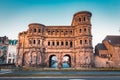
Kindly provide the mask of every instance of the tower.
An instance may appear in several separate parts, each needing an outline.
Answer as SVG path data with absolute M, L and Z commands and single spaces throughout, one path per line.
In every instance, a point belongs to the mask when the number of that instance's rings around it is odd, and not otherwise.
M 82 12 L 75 13 L 73 17 L 73 20 L 71 26 L 75 27 L 74 28 L 75 41 L 75 45 L 76 59 L 76 67 L 90 67 L 92 64 L 93 52 L 92 41 L 91 26 L 91 18 L 92 14 L 90 12 L 86 11 L 82 11 Z
M 43 52 L 44 47 L 43 49 L 44 45 L 43 46 L 44 42 L 44 35 L 43 37 L 44 33 L 43 34 L 44 30 L 44 27 L 46 27 L 42 24 L 36 23 L 32 23 L 27 26 L 29 26 L 28 33 L 28 40 L 29 44 L 28 42 L 29 46 L 28 44 L 29 48 L 30 58 L 31 59 L 30 62 L 31 60 L 30 65 L 34 66 L 32 65 L 37 65 L 35 66 L 39 65 L 43 65 L 41 64 L 45 61 L 43 61 L 44 57 L 43 53 L 44 51 Z

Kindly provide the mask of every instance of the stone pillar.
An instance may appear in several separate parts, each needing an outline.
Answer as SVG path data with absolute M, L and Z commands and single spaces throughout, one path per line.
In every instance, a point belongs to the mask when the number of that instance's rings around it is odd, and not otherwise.
M 62 67 L 62 54 L 61 51 L 57 57 L 58 59 L 58 68 L 61 69 Z

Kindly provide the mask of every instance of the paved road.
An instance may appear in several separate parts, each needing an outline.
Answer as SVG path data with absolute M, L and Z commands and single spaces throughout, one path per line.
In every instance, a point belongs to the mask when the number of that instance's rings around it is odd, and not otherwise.
M 17 75 L 18 77 L 3 77 L 1 76 L 0 79 L 1 80 L 120 80 L 120 71 L 92 71 L 94 72 L 90 71 L 66 71 L 68 72 L 60 71 L 17 71 L 5 70 L 1 70 L 0 73 L 0 75 L 2 75 L 6 74 L 9 75 L 14 74 L 12 75 Z M 41 75 L 39 76 L 44 75 L 48 75 L 53 77 L 30 77 L 30 76 L 31 76 L 35 75 L 33 74 L 37 75 Z M 22 77 L 24 78 L 20 77 L 19 76 L 19 75 L 28 75 L 29 77 Z M 55 77 L 57 75 L 61 75 L 65 77 Z M 88 76 L 86 75 L 91 75 L 92 73 L 92 76 Z M 66 75 L 69 75 L 69 77 L 66 77 Z M 76 77 L 73 76 L 77 75 Z M 83 75 L 85 76 L 80 76 Z M 72 76 L 70 76 L 71 74 Z
M 84 77 L 86 76 L 82 77 L 28 77 L 20 78 L 16 77 L 10 78 L 12 77 L 1 78 L 0 76 L 0 80 L 120 80 L 120 76 L 114 77 L 116 76 L 108 76 L 110 77 L 102 76 L 98 77 L 92 76 L 93 77 L 89 76 Z
M 20 75 L 102 75 L 111 76 L 112 75 L 113 76 L 118 75 L 116 76 L 120 76 L 120 71 L 5 71 L 6 75 L 7 74 Z M 3 73 L 4 73 L 4 72 L 3 71 Z M 6 72 L 7 72 L 8 73 L 6 73 Z

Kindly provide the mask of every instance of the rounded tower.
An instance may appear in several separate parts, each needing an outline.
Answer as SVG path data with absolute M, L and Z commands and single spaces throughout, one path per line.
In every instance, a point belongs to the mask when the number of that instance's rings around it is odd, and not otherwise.
M 43 39 L 42 41 L 43 37 L 42 38 L 43 33 L 44 25 L 37 23 L 32 23 L 28 25 L 29 29 L 28 30 L 28 37 L 29 47 L 42 47 L 43 45 Z
M 93 58 L 92 60 L 93 56 L 93 52 L 92 41 L 91 26 L 91 19 L 92 13 L 87 11 L 80 11 L 82 12 L 78 12 L 74 14 L 73 19 L 71 26 L 72 26 L 76 29 L 74 29 L 75 40 L 75 44 L 76 58 L 76 66 L 79 67 L 90 67 L 92 64 Z
M 80 11 L 82 12 L 78 12 L 74 14 L 72 24 L 70 25 L 75 26 L 79 25 L 90 24 L 91 26 L 91 19 L 92 13 L 87 11 Z

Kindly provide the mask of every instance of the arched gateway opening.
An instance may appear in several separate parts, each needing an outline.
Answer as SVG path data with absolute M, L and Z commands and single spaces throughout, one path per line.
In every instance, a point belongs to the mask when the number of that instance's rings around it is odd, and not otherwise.
M 58 61 L 56 56 L 55 55 L 51 55 L 49 58 L 49 67 L 52 68 L 57 68 L 58 66 Z
M 26 52 L 23 54 L 22 63 L 22 65 L 25 66 L 29 66 L 30 58 L 29 54 Z
M 27 62 L 26 60 L 27 54 L 25 53 L 23 54 L 22 65 L 25 66 Z
M 70 55 L 66 55 L 63 57 L 62 64 L 62 68 L 70 68 L 71 66 L 71 59 Z

